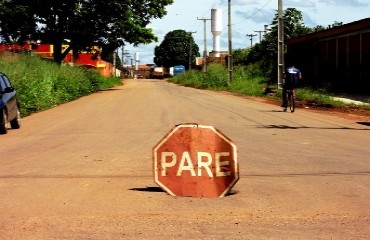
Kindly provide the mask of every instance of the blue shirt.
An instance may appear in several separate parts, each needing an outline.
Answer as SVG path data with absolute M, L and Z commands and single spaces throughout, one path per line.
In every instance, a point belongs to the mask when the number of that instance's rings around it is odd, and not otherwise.
M 297 85 L 298 83 L 299 77 L 301 73 L 301 72 L 298 68 L 292 67 L 288 68 L 287 67 L 285 74 L 286 75 L 285 79 L 285 83 L 288 85 Z

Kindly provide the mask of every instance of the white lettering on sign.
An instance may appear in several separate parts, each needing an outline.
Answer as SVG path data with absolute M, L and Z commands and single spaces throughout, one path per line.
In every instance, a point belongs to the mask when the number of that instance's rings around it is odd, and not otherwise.
M 162 165 L 161 174 L 162 176 L 166 176 L 166 169 L 172 167 L 176 164 L 176 154 L 172 152 L 162 152 L 161 157 L 161 167 Z M 167 160 L 165 160 L 169 157 L 173 158 L 171 162 L 167 162 Z
M 176 176 L 181 176 L 183 171 L 190 171 L 191 176 L 196 176 L 194 169 L 194 167 L 192 161 L 190 157 L 189 152 L 184 152 L 181 159 L 178 170 Z
M 223 172 L 221 168 L 223 166 L 227 166 L 229 165 L 229 161 L 222 161 L 221 163 L 221 157 L 225 156 L 229 156 L 231 154 L 228 152 L 222 152 L 220 153 L 216 153 L 216 176 L 218 177 L 229 176 L 231 175 L 231 171 L 229 171 Z
M 181 159 L 175 176 L 181 176 L 184 171 L 189 171 L 191 176 L 202 176 L 204 170 L 209 177 L 214 177 L 214 174 L 212 172 L 211 167 L 213 160 L 212 155 L 207 152 L 197 152 L 197 171 L 195 171 L 194 165 L 189 153 L 187 151 L 182 154 Z M 215 153 L 215 173 L 216 177 L 223 177 L 231 175 L 231 171 L 223 171 L 223 167 L 231 165 L 229 161 L 221 161 L 221 158 L 224 157 L 230 156 L 230 152 L 222 152 L 218 153 Z M 177 155 L 173 152 L 161 152 L 161 176 L 167 176 L 167 168 L 171 168 L 175 166 L 177 162 Z M 168 161 L 168 157 L 170 160 Z
M 211 170 L 210 166 L 212 163 L 212 157 L 210 153 L 206 152 L 198 152 L 197 156 L 198 166 L 198 176 L 202 176 L 202 168 L 203 166 L 208 174 L 208 176 L 213 177 L 213 174 Z M 207 158 L 207 161 L 205 162 L 202 161 L 202 158 Z

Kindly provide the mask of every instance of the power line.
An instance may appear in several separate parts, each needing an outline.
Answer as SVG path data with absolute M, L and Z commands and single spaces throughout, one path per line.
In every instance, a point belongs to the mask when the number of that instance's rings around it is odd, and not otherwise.
M 247 20 L 248 20 L 254 16 L 262 10 L 271 2 L 272 2 L 272 0 L 268 0 L 262 7 L 256 10 L 256 11 L 246 18 L 240 21 L 233 24 L 234 25 L 236 25 L 241 23 Z

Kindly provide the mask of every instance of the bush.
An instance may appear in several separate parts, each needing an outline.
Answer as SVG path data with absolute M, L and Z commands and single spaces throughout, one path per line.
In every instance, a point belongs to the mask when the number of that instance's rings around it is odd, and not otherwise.
M 194 70 L 188 71 L 169 80 L 172 82 L 187 86 L 203 89 L 226 90 L 242 94 L 253 95 L 262 95 L 264 91 L 266 79 L 262 75 L 257 65 L 245 66 L 235 66 L 233 73 L 233 80 L 229 86 L 228 83 L 228 69 L 224 65 L 218 64 L 210 64 L 207 73 L 202 72 Z
M 249 65 L 247 66 L 238 66 L 234 68 L 234 75 L 233 80 L 229 88 L 230 91 L 246 95 L 260 96 L 264 94 L 267 80 L 263 75 L 257 65 Z
M 181 85 L 186 86 L 202 89 L 216 89 L 225 88 L 227 85 L 227 70 L 221 65 L 211 64 L 208 68 L 208 72 L 206 73 L 202 72 L 198 70 L 193 70 L 187 71 L 168 80 Z

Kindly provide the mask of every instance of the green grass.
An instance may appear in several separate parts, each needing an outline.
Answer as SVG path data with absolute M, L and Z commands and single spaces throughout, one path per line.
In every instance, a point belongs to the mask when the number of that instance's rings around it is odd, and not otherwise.
M 335 94 L 325 93 L 319 92 L 321 91 L 316 91 L 310 88 L 301 88 L 297 89 L 297 100 L 300 100 L 313 105 L 317 105 L 326 107 L 347 108 L 361 108 L 370 110 L 370 104 L 369 100 L 365 103 L 369 103 L 368 104 L 364 105 L 359 105 L 352 103 L 347 103 L 337 100 L 333 98 L 338 96 Z
M 194 70 L 188 71 L 182 74 L 169 79 L 169 81 L 182 85 L 197 88 L 203 89 L 224 90 L 246 95 L 260 96 L 264 94 L 265 82 L 267 81 L 255 66 L 244 67 L 242 66 L 235 66 L 233 73 L 233 81 L 228 85 L 228 70 L 225 66 L 218 64 L 210 64 L 208 68 L 206 73 L 200 71 Z
M 207 73 L 200 72 L 197 70 L 193 70 L 187 71 L 181 74 L 169 79 L 169 81 L 185 86 L 192 87 L 200 89 L 214 89 L 221 90 L 227 88 L 227 72 L 224 68 L 214 65 L 210 65 Z
M 255 66 L 252 65 L 247 67 L 243 66 L 238 66 L 234 68 L 233 76 L 233 80 L 228 88 L 229 91 L 245 95 L 260 96 L 264 95 L 267 80 L 262 73 L 256 70 Z
M 97 91 L 107 89 L 114 86 L 122 84 L 121 79 L 114 77 L 106 78 L 101 75 L 95 70 L 88 70 L 78 67 L 62 66 L 31 56 L 9 55 L 0 54 L 0 71 L 5 73 L 9 77 L 17 91 L 20 101 L 21 116 L 26 116 L 34 112 L 51 108 L 60 104 L 68 102 Z M 187 71 L 179 75 L 169 79 L 169 81 L 182 85 L 202 89 L 207 89 L 227 91 L 245 95 L 258 96 L 264 96 L 268 80 L 263 75 L 258 65 L 240 66 L 235 66 L 233 73 L 233 81 L 228 85 L 228 71 L 225 66 L 217 64 L 209 65 L 207 73 L 196 70 Z M 351 107 L 370 109 L 370 104 L 362 106 L 344 103 L 340 101 L 333 100 L 332 95 L 307 88 L 299 88 L 297 91 L 297 100 L 306 102 L 313 105 L 332 107 L 351 108 Z M 277 91 L 275 95 L 269 97 L 278 99 L 281 98 L 281 91 Z M 276 85 L 269 86 L 271 89 L 277 89 Z
M 263 82 L 267 80 L 260 76 L 254 71 L 250 68 L 244 67 L 235 67 L 233 74 L 233 81 L 229 86 L 228 81 L 228 71 L 226 67 L 222 65 L 216 64 L 210 64 L 208 68 L 206 73 L 196 70 L 188 71 L 182 74 L 169 79 L 170 82 L 176 83 L 181 85 L 186 86 L 202 89 L 225 90 L 248 95 L 262 95 L 264 86 L 263 87 Z
M 257 96 L 264 96 L 277 99 L 281 99 L 281 90 L 277 90 L 277 84 L 268 85 L 268 80 L 261 71 L 260 65 L 256 64 L 247 66 L 235 66 L 233 72 L 233 80 L 229 85 L 227 81 L 228 75 L 228 71 L 225 66 L 218 64 L 210 64 L 207 73 L 195 70 L 188 71 L 182 74 L 169 79 L 169 81 L 175 83 L 186 86 L 203 89 L 207 89 L 228 91 L 244 95 Z M 297 100 L 302 101 L 308 104 L 327 107 L 350 108 L 359 108 L 370 109 L 370 103 L 367 105 L 359 105 L 346 103 L 333 99 L 334 94 L 325 93 L 308 88 L 297 88 Z M 276 89 L 276 92 L 273 96 L 266 95 L 266 88 Z
M 2 54 L 0 57 L 0 71 L 5 73 L 9 77 L 17 92 L 20 102 L 20 110 L 23 117 L 35 112 L 51 108 L 60 104 L 68 102 L 97 91 L 105 89 L 122 84 L 119 78 L 114 77 L 106 78 L 94 70 L 87 70 L 79 67 L 61 66 L 49 61 L 41 60 L 38 57 L 8 54 Z

